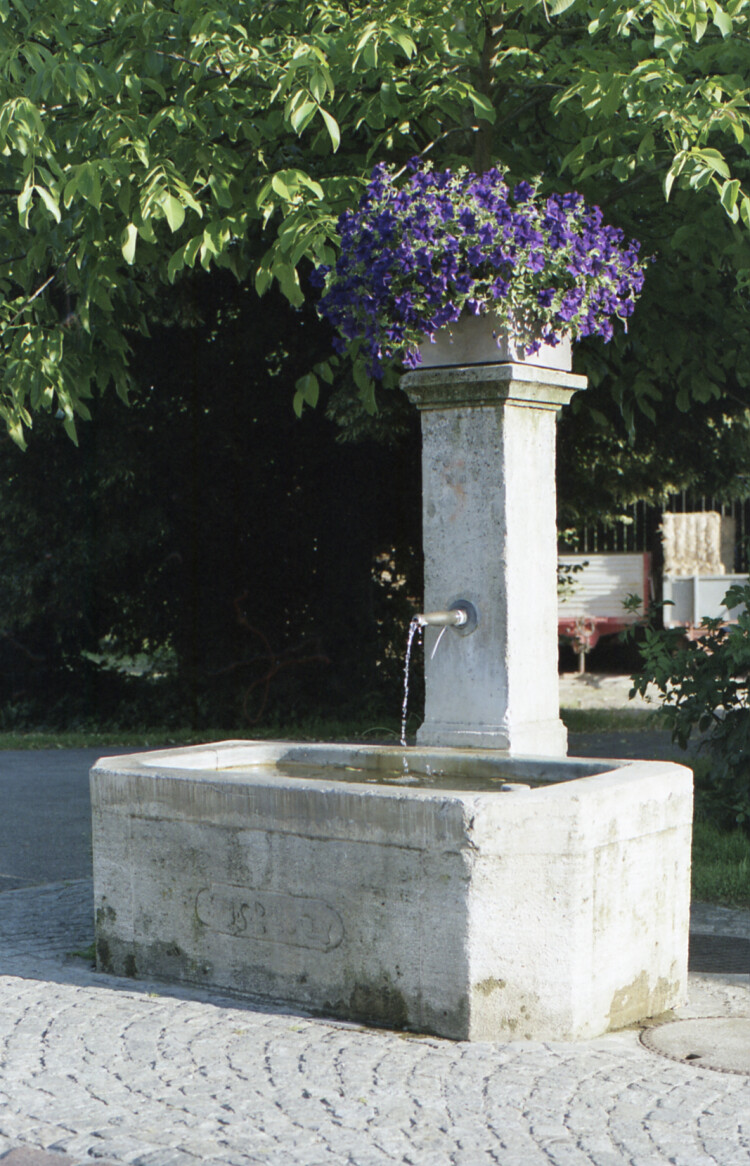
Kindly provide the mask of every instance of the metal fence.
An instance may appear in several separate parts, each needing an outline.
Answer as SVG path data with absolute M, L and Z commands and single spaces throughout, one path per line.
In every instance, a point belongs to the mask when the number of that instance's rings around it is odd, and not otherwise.
M 658 558 L 660 553 L 662 516 L 665 511 L 677 513 L 715 511 L 734 520 L 734 572 L 750 573 L 750 496 L 724 503 L 706 496 L 697 496 L 685 491 L 668 497 L 661 508 L 639 500 L 624 511 L 622 520 L 583 526 L 576 533 L 576 542 L 567 544 L 560 549 L 583 553 L 651 553 Z

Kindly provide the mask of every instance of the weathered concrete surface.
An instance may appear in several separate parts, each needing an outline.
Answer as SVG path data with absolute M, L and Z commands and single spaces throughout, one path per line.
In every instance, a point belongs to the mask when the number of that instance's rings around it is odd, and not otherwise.
M 462 1039 L 579 1039 L 654 1015 L 684 1002 L 687 967 L 692 780 L 691 771 L 671 764 L 508 759 L 489 751 L 450 752 L 449 763 L 470 773 L 448 781 L 448 788 L 429 788 L 449 757 L 440 750 L 409 750 L 410 784 L 365 784 L 381 764 L 402 764 L 403 751 L 383 748 L 233 742 L 103 760 L 91 771 L 98 965 L 113 973 L 177 980 L 300 1005 L 312 1010 Z M 502 793 L 487 786 L 493 771 L 504 780 L 533 786 Z M 298 767 L 302 761 L 326 768 L 310 776 Z
M 90 1166 L 261 1166 L 563 1166 L 746 1166 L 750 1155 L 750 1079 L 672 1061 L 644 1049 L 634 1028 L 584 1042 L 460 1043 L 311 1018 L 296 1010 L 250 1006 L 198 990 L 129 981 L 101 975 L 67 953 L 88 945 L 94 938 L 89 880 L 0 893 L 0 1153 L 36 1147 Z M 690 1003 L 677 1016 L 750 1016 L 750 977 L 690 976 Z M 715 920 L 722 928 L 742 919 L 741 933 L 750 935 L 750 912 L 723 912 Z M 714 913 L 704 908 L 699 924 L 711 928 Z
M 478 613 L 478 628 L 468 636 L 449 630 L 432 658 L 436 629 L 425 629 L 425 720 L 416 738 L 423 745 L 506 749 L 515 754 L 564 756 L 567 736 L 559 715 L 557 672 L 557 549 L 555 483 L 555 414 L 587 380 L 563 371 L 514 364 L 462 368 L 417 370 L 402 377 L 401 385 L 422 413 L 423 539 L 425 562 L 425 611 L 442 610 L 462 599 L 471 601 Z

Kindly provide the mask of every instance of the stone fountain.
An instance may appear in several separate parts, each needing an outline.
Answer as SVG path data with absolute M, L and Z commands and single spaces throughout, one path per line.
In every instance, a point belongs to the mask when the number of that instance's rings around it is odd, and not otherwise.
M 91 770 L 97 957 L 101 971 L 200 985 L 329 1015 L 463 1039 L 582 1039 L 659 1014 L 685 1002 L 693 774 L 675 764 L 570 759 L 558 708 L 554 458 L 555 414 L 586 381 L 571 374 L 569 354 L 562 346 L 522 361 L 512 352 L 494 363 L 471 364 L 473 348 L 456 367 L 426 366 L 403 377 L 403 387 L 422 412 L 425 610 L 463 608 L 472 617 L 446 632 L 434 656 L 426 644 L 426 715 L 414 748 L 237 741 L 103 759 Z

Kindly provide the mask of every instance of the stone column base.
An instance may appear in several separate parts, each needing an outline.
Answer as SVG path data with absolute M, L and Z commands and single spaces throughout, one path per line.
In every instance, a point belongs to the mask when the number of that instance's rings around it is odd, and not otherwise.
M 423 746 L 488 749 L 500 750 L 516 756 L 564 756 L 567 751 L 567 730 L 560 718 L 514 725 L 510 728 L 501 726 L 484 725 L 475 727 L 462 723 L 426 721 L 416 733 L 417 744 Z

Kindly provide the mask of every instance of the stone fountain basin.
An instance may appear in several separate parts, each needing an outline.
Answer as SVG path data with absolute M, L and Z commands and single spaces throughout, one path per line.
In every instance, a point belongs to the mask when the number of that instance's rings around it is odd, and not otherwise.
M 239 741 L 100 759 L 91 772 L 97 965 L 107 973 L 199 985 L 331 1016 L 463 1039 L 581 1039 L 662 1013 L 683 1003 L 686 996 L 692 794 L 691 770 L 671 763 L 510 757 L 496 751 Z

